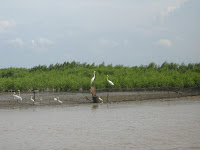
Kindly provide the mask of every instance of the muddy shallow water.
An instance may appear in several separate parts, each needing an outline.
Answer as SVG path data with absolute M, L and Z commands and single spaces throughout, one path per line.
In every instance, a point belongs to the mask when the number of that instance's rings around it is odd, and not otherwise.
M 139 101 L 128 103 L 94 104 L 90 103 L 77 106 L 42 107 L 35 107 L 12 109 L 0 109 L 0 149 L 56 149 L 75 150 L 79 149 L 83 150 L 104 149 L 113 150 L 124 149 L 147 150 L 145 149 L 160 150 L 170 150 L 174 149 L 181 150 L 190 150 L 200 149 L 200 101 L 198 100 L 185 98 L 181 100 L 167 101 Z

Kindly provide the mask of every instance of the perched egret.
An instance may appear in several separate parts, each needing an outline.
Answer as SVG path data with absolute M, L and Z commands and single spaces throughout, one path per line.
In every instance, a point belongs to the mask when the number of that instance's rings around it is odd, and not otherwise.
M 14 99 L 16 99 L 18 103 L 18 100 L 21 100 L 22 102 L 22 97 L 21 97 L 17 95 L 16 94 L 14 91 L 13 95 Z
M 91 84 L 92 84 L 95 78 L 95 72 L 97 71 L 94 71 L 94 76 L 91 80 Z
M 33 96 L 31 96 L 31 100 L 33 103 L 34 106 L 35 99 L 34 101 Z
M 55 97 L 54 96 L 54 100 L 57 101 L 59 99 Z
M 112 81 L 108 80 L 108 76 L 109 77 L 107 74 L 107 80 L 109 84 L 113 86 L 114 84 Z

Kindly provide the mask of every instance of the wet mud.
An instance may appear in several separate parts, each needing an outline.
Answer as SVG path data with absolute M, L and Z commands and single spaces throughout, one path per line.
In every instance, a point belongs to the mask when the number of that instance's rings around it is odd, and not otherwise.
M 20 108 L 37 107 L 56 106 L 77 105 L 93 103 L 91 91 L 78 91 L 76 92 L 35 92 L 35 100 L 34 104 L 31 100 L 31 96 L 33 96 L 34 98 L 34 93 L 32 92 L 21 92 L 22 101 L 17 101 L 17 100 L 13 98 L 13 92 L 1 92 L 0 95 L 0 109 L 4 109 L 9 108 L 11 109 Z M 117 89 L 97 90 L 97 96 L 100 96 L 102 100 L 103 98 L 103 103 L 110 103 L 127 102 L 140 101 L 159 100 L 163 101 L 164 100 L 184 99 L 186 97 L 190 97 L 189 99 L 194 100 L 192 99 L 199 100 L 200 100 L 200 89 L 199 87 L 195 87 L 193 88 L 185 88 L 177 89 L 179 88 L 167 89 L 162 88 L 156 89 L 157 88 L 139 89 L 120 89 L 122 90 Z M 63 103 L 58 103 L 60 102 L 54 100 L 55 97 L 59 97 L 59 98 L 62 102 Z

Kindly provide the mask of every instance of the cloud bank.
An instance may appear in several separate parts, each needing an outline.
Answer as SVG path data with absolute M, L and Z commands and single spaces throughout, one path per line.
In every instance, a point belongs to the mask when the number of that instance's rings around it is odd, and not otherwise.
M 156 42 L 156 44 L 162 46 L 167 47 L 171 47 L 172 46 L 172 42 L 168 39 L 160 39 L 160 40 Z
M 13 21 L 5 20 L 0 20 L 0 33 L 3 32 L 7 31 L 8 29 L 14 26 L 15 26 L 15 21 L 11 20 Z

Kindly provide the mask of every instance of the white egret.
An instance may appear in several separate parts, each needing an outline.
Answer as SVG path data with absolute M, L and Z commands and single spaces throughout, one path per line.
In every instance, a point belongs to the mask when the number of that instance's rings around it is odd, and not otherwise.
M 58 100 L 55 96 L 54 99 L 56 102 Z
M 108 80 L 108 76 L 109 77 L 107 74 L 107 80 L 110 85 L 114 86 L 114 83 L 112 81 Z M 108 89 L 107 100 L 107 104 L 108 102 L 109 90 Z
M 58 99 L 57 99 L 59 103 L 63 103 L 62 102 L 59 98 L 58 96 Z
M 21 100 L 22 102 L 22 97 L 21 97 L 17 95 L 16 94 L 14 91 L 13 95 L 14 99 L 16 99 L 18 103 L 18 100 Z
M 42 101 L 42 96 L 40 99 L 40 105 Z
M 22 97 L 20 95 L 20 90 L 18 90 L 19 94 L 19 98 L 22 102 Z
M 18 90 L 19 94 L 19 95 L 21 98 L 20 94 L 20 90 Z
M 34 101 L 33 96 L 31 96 L 31 100 L 33 103 L 34 106 L 35 99 Z
M 108 80 L 108 76 L 109 77 L 107 74 L 107 80 L 109 84 L 113 86 L 114 84 L 112 81 Z
M 94 76 L 91 80 L 91 84 L 92 84 L 95 78 L 95 72 L 97 71 L 94 71 Z
M 13 96 L 14 100 L 16 97 L 16 93 L 14 91 Z
M 100 95 L 99 97 L 99 102 L 103 103 L 103 99 L 100 98 Z

